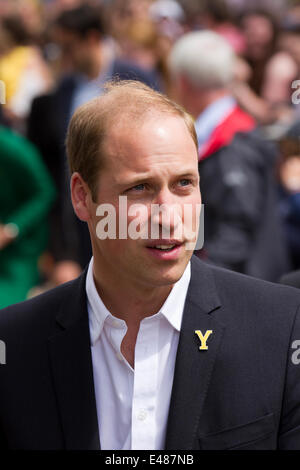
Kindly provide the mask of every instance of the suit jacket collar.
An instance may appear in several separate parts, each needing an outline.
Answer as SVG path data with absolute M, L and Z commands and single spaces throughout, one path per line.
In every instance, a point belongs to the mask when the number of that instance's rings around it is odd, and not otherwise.
M 220 306 L 220 300 L 218 296 L 211 268 L 193 256 L 191 262 L 191 278 L 184 310 L 176 361 L 166 437 L 166 449 L 191 449 L 197 428 L 219 345 L 225 327 L 210 314 Z M 57 321 L 60 327 L 59 333 L 49 339 L 50 360 L 65 441 L 66 449 L 99 449 L 100 445 L 94 387 L 85 283 L 87 268 L 79 278 L 65 285 L 66 292 L 57 316 Z M 207 329 L 213 332 L 207 343 L 209 347 L 207 351 L 199 351 L 200 342 L 194 330 L 201 330 L 204 334 Z
M 202 261 L 194 255 L 191 257 L 191 279 L 187 296 L 187 301 L 193 304 L 199 308 L 202 313 L 211 313 L 221 305 L 221 302 L 218 294 L 213 272 L 212 267 Z
M 78 278 L 65 284 L 65 288 L 66 292 L 64 296 L 59 310 L 57 314 L 56 319 L 59 325 L 64 329 L 68 329 L 73 325 L 77 323 L 84 317 L 88 317 L 87 304 L 86 292 L 85 288 L 86 278 L 88 269 L 88 265 Z

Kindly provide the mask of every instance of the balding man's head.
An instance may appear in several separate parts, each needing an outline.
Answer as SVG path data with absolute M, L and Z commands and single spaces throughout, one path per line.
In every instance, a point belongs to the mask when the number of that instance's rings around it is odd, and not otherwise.
M 220 35 L 211 31 L 199 31 L 186 34 L 176 42 L 171 52 L 169 63 L 173 76 L 184 76 L 196 87 L 211 89 L 212 88 L 221 88 L 227 86 L 233 78 L 235 61 L 234 51 L 226 40 Z
M 69 125 L 66 142 L 68 160 L 71 173 L 78 172 L 89 186 L 94 200 L 96 195 L 99 172 L 105 164 L 106 158 L 105 144 L 110 137 L 110 129 L 125 126 L 135 132 L 139 125 L 148 118 L 155 115 L 163 115 L 176 116 L 183 119 L 197 148 L 197 139 L 192 118 L 181 107 L 164 96 L 141 83 L 136 81 L 123 81 L 121 82 L 112 82 L 106 85 L 104 94 L 80 107 L 74 114 Z

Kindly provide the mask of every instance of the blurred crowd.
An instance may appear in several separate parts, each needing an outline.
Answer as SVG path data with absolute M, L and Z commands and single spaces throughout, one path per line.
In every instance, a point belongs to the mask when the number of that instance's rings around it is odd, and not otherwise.
M 0 0 L 0 307 L 21 301 L 76 277 L 90 260 L 91 250 L 87 227 L 74 216 L 69 195 L 69 175 L 64 144 L 69 120 L 77 107 L 101 93 L 105 82 L 113 78 L 139 80 L 177 101 L 194 117 L 199 147 L 199 167 L 204 208 L 205 232 L 204 248 L 195 254 L 208 262 L 274 282 L 287 272 L 300 267 L 300 0 Z

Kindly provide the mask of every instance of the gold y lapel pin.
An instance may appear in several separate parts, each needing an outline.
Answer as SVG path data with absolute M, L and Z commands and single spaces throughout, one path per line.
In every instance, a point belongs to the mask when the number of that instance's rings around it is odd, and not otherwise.
M 212 330 L 207 330 L 204 335 L 203 335 L 201 330 L 195 330 L 195 333 L 198 337 L 201 343 L 201 346 L 198 348 L 201 350 L 208 350 L 208 347 L 206 343 L 209 337 L 213 332 Z

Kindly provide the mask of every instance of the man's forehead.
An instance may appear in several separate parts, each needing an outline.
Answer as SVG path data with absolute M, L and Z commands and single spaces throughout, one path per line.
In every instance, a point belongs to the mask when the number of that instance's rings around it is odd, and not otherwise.
M 175 115 L 157 112 L 152 112 L 143 116 L 136 117 L 134 114 L 126 113 L 119 119 L 111 123 L 107 131 L 105 140 L 104 142 L 108 152 L 117 150 L 121 152 L 131 146 L 146 148 L 150 144 L 154 146 L 157 142 L 160 143 L 164 142 L 168 145 L 171 145 L 180 139 L 189 141 L 193 143 L 192 137 L 183 118 Z M 156 137 L 157 140 L 151 141 L 151 135 Z
M 134 147 L 124 139 L 116 139 L 115 145 L 108 146 L 108 150 L 106 154 L 106 168 L 110 181 L 114 181 L 115 185 L 122 185 L 128 183 L 144 180 L 155 180 L 162 177 L 174 178 L 178 176 L 194 176 L 198 175 L 198 161 L 196 149 L 193 141 L 189 148 L 185 147 L 182 151 L 174 146 L 170 149 L 165 148 L 152 151 L 151 147 L 145 150 L 137 145 Z M 134 140 L 138 135 L 132 134 Z

